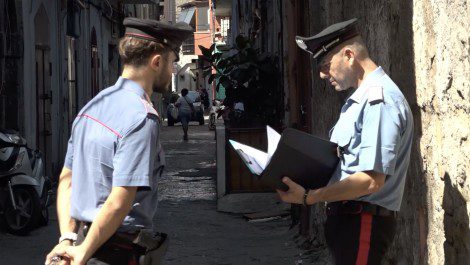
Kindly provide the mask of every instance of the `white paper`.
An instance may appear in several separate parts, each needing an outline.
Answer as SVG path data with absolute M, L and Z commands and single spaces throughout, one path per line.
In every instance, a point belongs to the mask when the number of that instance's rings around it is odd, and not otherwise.
M 281 135 L 274 130 L 274 129 L 269 126 L 267 126 L 267 133 L 268 145 L 268 149 L 269 161 L 275 152 L 279 143 L 281 136 Z
M 239 154 L 243 161 L 253 174 L 261 175 L 261 174 L 270 162 L 271 158 L 275 152 L 279 143 L 281 136 L 275 130 L 268 126 L 267 127 L 268 149 L 267 153 L 247 145 L 245 145 L 233 140 L 229 140 L 230 144 L 234 147 L 235 151 Z
M 237 152 L 240 155 L 251 172 L 255 174 L 260 175 L 266 167 L 269 161 L 269 155 L 266 153 L 255 148 L 245 145 L 233 140 L 228 140 Z

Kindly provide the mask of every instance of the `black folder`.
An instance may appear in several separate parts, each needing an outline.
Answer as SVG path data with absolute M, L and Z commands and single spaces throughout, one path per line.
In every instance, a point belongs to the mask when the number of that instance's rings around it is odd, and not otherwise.
M 339 161 L 337 144 L 317 137 L 295 129 L 289 128 L 283 131 L 277 147 L 269 162 L 266 167 L 260 175 L 260 181 L 274 189 L 287 190 L 288 187 L 282 182 L 282 177 L 287 176 L 305 188 L 310 189 L 316 189 L 327 185 Z

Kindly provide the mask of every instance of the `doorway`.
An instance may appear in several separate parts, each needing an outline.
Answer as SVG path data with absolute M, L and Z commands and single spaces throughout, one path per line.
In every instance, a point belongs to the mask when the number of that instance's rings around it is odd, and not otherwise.
M 51 85 L 52 65 L 50 58 L 50 51 L 51 53 L 50 43 L 49 22 L 46 11 L 43 5 L 41 5 L 35 17 L 35 56 L 36 96 L 36 140 L 37 148 L 42 152 L 45 164 L 45 174 L 48 176 L 52 176 L 54 168 L 54 164 L 52 162 L 52 138 L 53 134 L 52 125 L 52 116 L 51 112 L 52 108 L 52 89 Z

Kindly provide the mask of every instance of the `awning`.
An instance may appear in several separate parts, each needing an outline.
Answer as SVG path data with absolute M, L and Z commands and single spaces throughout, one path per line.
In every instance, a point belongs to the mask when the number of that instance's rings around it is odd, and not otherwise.
M 195 10 L 196 10 L 195 7 L 192 7 L 185 9 L 181 11 L 177 20 L 177 22 L 184 22 L 188 24 L 190 24 L 191 21 L 193 16 L 194 16 Z

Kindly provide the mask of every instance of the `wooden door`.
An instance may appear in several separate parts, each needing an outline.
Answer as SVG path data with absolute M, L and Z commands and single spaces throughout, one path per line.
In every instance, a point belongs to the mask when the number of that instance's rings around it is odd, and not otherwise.
M 271 188 L 265 185 L 260 181 L 258 176 L 250 172 L 250 171 L 240 157 L 234 150 L 227 140 L 225 149 L 226 155 L 226 193 L 271 192 L 275 192 Z M 266 128 L 226 128 L 226 139 L 230 139 L 251 146 L 260 150 L 267 150 L 267 145 Z
M 35 71 L 36 77 L 36 140 L 38 149 L 42 151 L 45 164 L 45 174 L 50 177 L 53 172 L 52 171 L 52 119 L 51 111 L 52 101 L 51 76 L 50 47 L 46 45 L 37 44 L 36 49 Z

